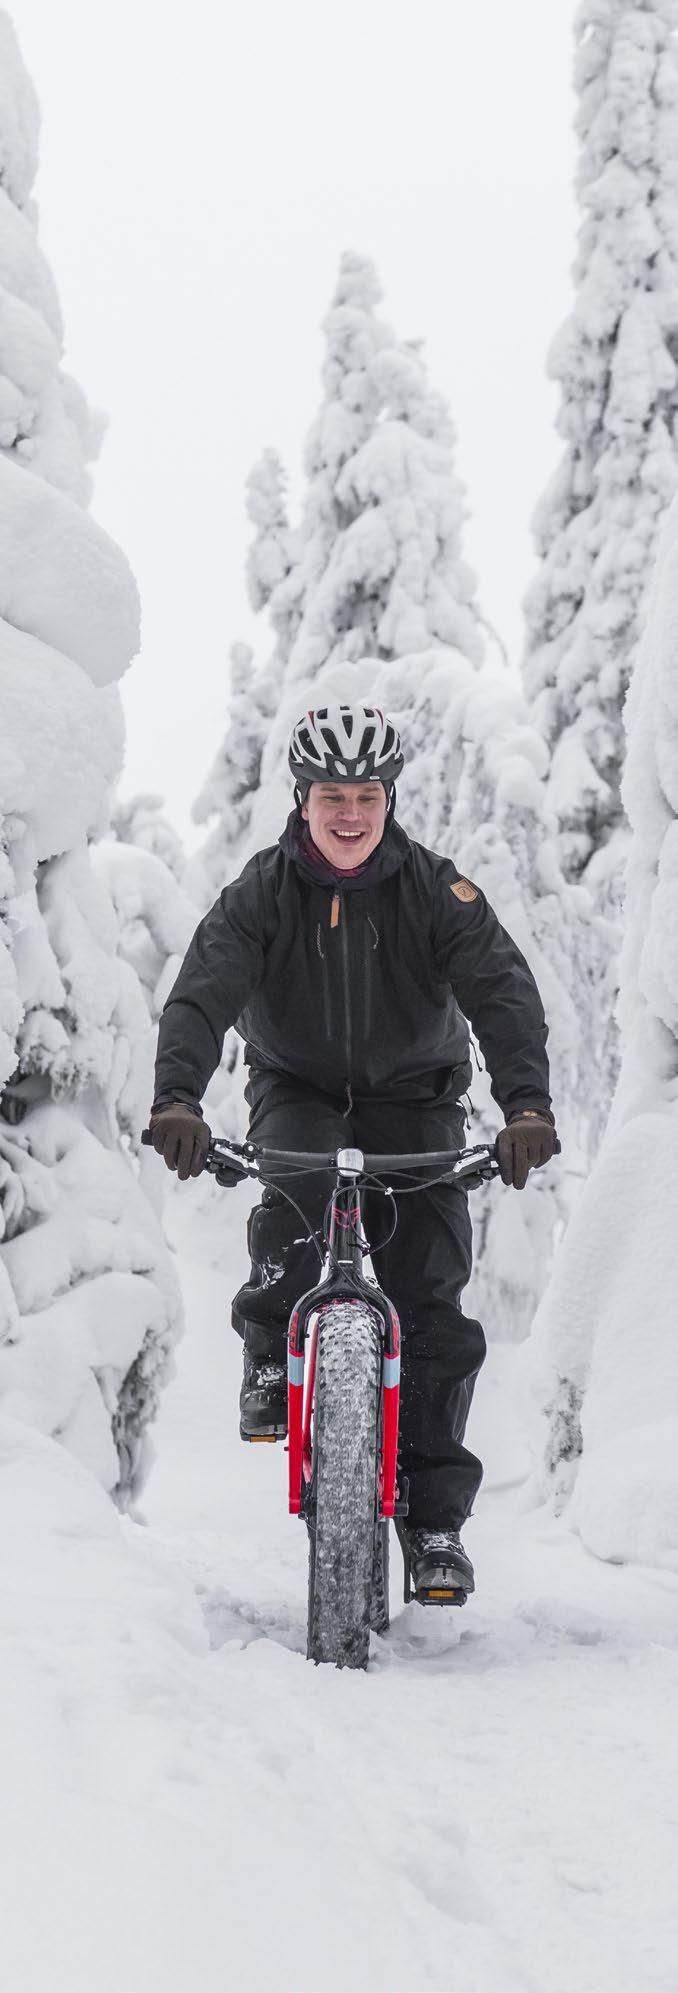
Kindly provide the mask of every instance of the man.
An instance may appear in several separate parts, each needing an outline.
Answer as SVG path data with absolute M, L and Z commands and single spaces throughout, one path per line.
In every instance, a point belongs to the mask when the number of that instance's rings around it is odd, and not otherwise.
M 470 1081 L 469 1018 L 507 1124 L 497 1140 L 502 1179 L 517 1188 L 554 1153 L 544 1013 L 531 971 L 478 888 L 460 875 L 452 862 L 411 841 L 394 818 L 395 782 L 404 764 L 399 737 L 393 724 L 372 706 L 337 702 L 304 715 L 293 730 L 289 756 L 297 803 L 278 845 L 257 853 L 197 928 L 161 1018 L 151 1128 L 155 1147 L 182 1180 L 201 1171 L 211 1133 L 201 1117 L 200 1099 L 221 1057 L 225 1029 L 234 1024 L 246 1041 L 251 1138 L 270 1147 L 331 1152 L 350 1144 L 373 1153 L 457 1149 L 465 1144 L 462 1099 Z M 438 1182 L 397 1200 L 398 1222 L 393 1238 L 386 1200 L 367 1194 L 366 1230 L 378 1254 L 379 1281 L 397 1308 L 402 1328 L 401 1470 L 410 1480 L 406 1537 L 414 1591 L 436 1585 L 474 1590 L 473 1570 L 458 1535 L 482 1479 L 482 1465 L 462 1443 L 473 1389 L 486 1350 L 482 1328 L 460 1310 L 460 1297 L 471 1272 L 471 1229 L 465 1192 L 457 1184 Z M 250 1276 L 233 1303 L 233 1324 L 245 1340 L 240 1432 L 245 1439 L 286 1434 L 286 1330 L 292 1304 L 317 1280 L 317 1255 L 301 1221 L 320 1238 L 332 1179 L 304 1174 L 285 1185 L 297 1208 L 269 1187 L 249 1223 Z

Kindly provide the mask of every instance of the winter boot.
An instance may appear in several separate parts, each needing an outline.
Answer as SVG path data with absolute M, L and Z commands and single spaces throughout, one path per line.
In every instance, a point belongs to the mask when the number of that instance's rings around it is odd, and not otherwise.
M 409 1528 L 396 1524 L 405 1562 L 405 1603 L 413 1595 L 420 1604 L 463 1605 L 467 1596 L 475 1590 L 473 1567 L 461 1544 L 458 1532 L 452 1529 L 436 1530 Z
M 288 1426 L 287 1371 L 284 1363 L 254 1357 L 245 1349 L 244 1358 L 243 1381 L 240 1394 L 240 1437 L 247 1442 L 273 1442 L 286 1438 Z

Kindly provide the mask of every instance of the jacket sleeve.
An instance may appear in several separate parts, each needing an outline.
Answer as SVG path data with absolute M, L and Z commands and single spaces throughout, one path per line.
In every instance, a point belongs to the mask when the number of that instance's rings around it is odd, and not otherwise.
M 460 877 L 451 865 L 438 882 L 433 939 L 437 972 L 448 982 L 479 1043 L 491 1080 L 491 1092 L 506 1117 L 517 1109 L 550 1107 L 549 1068 L 546 1051 L 547 1027 L 537 986 L 524 956 L 499 921 L 479 887 L 471 887 L 473 897 L 459 898 L 453 890 Z
M 235 1022 L 263 975 L 265 955 L 264 897 L 257 860 L 249 864 L 239 879 L 226 887 L 198 926 L 160 1017 L 155 1074 L 154 1108 L 179 1099 L 196 1108 L 221 1058 L 225 1033 Z

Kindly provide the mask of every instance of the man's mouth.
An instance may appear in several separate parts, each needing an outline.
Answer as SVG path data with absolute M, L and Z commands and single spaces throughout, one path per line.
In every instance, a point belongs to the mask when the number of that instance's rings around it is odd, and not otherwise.
M 361 829 L 354 831 L 341 830 L 333 826 L 332 834 L 347 842 L 349 841 L 354 842 L 359 840 L 366 833 Z

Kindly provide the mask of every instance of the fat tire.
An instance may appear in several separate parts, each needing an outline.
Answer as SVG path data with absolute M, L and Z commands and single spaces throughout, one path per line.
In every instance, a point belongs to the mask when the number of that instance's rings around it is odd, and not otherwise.
M 312 1484 L 308 1517 L 310 1542 L 307 1658 L 341 1667 L 365 1668 L 368 1662 L 376 1545 L 381 1533 L 378 1521 L 378 1482 L 382 1351 L 380 1323 L 367 1305 L 339 1302 L 324 1309 L 319 1319 L 315 1389 Z

